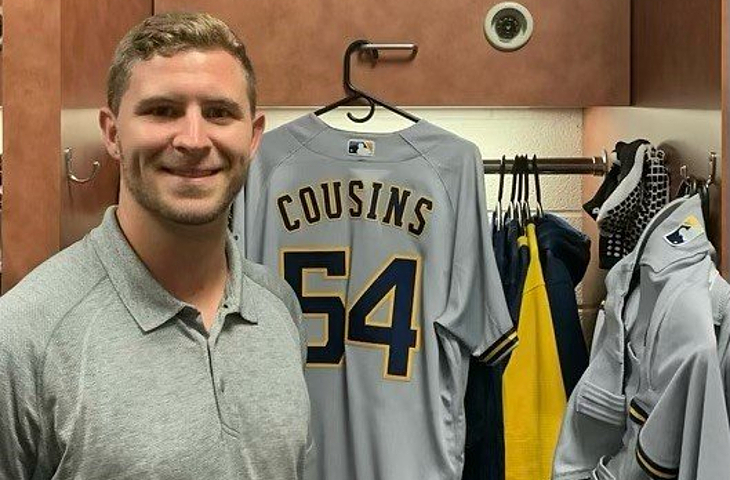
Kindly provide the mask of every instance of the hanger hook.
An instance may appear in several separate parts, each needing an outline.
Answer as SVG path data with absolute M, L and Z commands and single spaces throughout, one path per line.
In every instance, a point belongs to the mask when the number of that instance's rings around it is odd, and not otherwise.
M 343 87 L 349 95 L 362 93 L 354 87 L 351 81 L 351 56 L 357 51 L 361 51 L 362 46 L 369 44 L 371 41 L 364 39 L 359 39 L 350 43 L 347 48 L 343 59 L 344 63 Z M 364 117 L 358 118 L 348 111 L 347 116 L 351 121 L 358 123 L 364 123 L 373 117 L 375 109 L 375 104 L 370 98 L 364 97 L 370 108 L 369 112 Z M 369 50 L 374 59 L 377 59 L 377 50 Z
M 403 110 L 380 100 L 374 96 L 366 93 L 353 85 L 351 79 L 351 56 L 357 51 L 365 51 L 369 53 L 373 61 L 376 62 L 379 56 L 378 52 L 380 49 L 389 50 L 411 50 L 411 59 L 418 53 L 418 46 L 415 44 L 374 44 L 367 40 L 363 39 L 359 39 L 352 42 L 347 48 L 344 57 L 344 65 L 343 86 L 348 95 L 356 95 L 367 100 L 371 110 L 362 118 L 355 117 L 349 112 L 348 117 L 353 121 L 361 123 L 371 119 L 377 104 L 414 122 L 418 122 L 420 119 Z
M 361 49 L 361 47 L 370 43 L 367 39 L 359 39 L 350 43 L 345 52 L 343 63 L 344 61 L 343 70 L 344 73 L 343 78 L 343 87 L 347 93 L 360 93 L 352 84 L 351 79 L 351 56 L 357 51 Z
M 374 114 L 375 110 L 375 104 L 373 100 L 367 97 L 362 97 L 368 102 L 370 109 L 364 117 L 359 118 L 354 116 L 351 112 L 347 112 L 347 117 L 352 121 L 358 123 L 362 123 L 366 122 L 372 118 Z
M 92 172 L 89 177 L 83 179 L 76 176 L 73 170 L 72 161 L 73 163 L 73 156 L 72 149 L 69 147 L 64 149 L 64 156 L 66 165 L 67 173 L 67 178 L 76 183 L 85 183 L 89 182 L 94 179 L 101 167 L 100 162 L 96 161 L 93 162 L 93 168 Z
M 688 169 L 686 164 L 683 164 L 680 168 L 679 172 L 682 180 L 688 180 L 689 177 L 687 171 Z

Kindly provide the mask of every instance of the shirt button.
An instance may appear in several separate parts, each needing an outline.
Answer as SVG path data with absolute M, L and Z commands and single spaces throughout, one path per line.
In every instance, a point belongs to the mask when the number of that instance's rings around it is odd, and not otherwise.
M 221 379 L 219 382 L 219 389 L 221 393 L 224 393 L 225 391 L 225 384 L 223 380 Z

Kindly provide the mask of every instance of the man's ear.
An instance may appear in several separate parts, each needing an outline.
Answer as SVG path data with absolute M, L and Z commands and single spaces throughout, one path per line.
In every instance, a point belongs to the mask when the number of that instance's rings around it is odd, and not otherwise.
M 109 155 L 118 161 L 122 160 L 119 145 L 117 119 L 113 112 L 107 107 L 102 107 L 99 112 L 99 124 L 106 149 Z
M 265 117 L 263 112 L 257 111 L 254 113 L 252 125 L 253 129 L 252 133 L 251 146 L 250 156 L 253 157 L 258 149 L 265 129 Z

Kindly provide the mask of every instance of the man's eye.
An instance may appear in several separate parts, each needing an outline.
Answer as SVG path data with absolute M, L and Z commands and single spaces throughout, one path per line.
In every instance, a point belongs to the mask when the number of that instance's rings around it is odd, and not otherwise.
M 227 108 L 214 107 L 206 109 L 206 118 L 227 118 L 232 116 L 231 112 Z
M 176 113 L 174 108 L 171 106 L 158 106 L 150 108 L 149 112 L 151 115 L 159 117 L 173 117 Z

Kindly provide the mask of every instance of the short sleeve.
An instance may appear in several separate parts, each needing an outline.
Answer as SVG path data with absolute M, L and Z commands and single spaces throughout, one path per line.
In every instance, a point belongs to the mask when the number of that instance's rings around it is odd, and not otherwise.
M 472 355 L 489 364 L 498 363 L 517 345 L 517 335 L 509 313 L 493 250 L 491 228 L 488 217 L 481 157 L 475 146 L 462 170 L 459 189 L 454 196 L 455 222 L 455 237 L 452 258 L 452 270 L 446 309 L 437 321 L 466 345 Z

